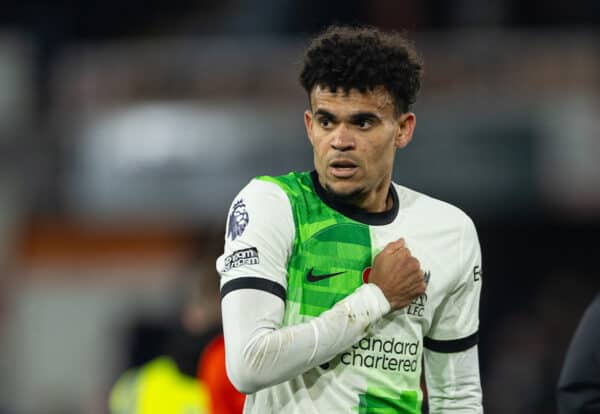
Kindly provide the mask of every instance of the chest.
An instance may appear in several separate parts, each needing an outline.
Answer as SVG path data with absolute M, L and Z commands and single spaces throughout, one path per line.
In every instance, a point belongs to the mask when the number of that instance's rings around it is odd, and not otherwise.
M 436 308 L 453 285 L 456 264 L 457 240 L 452 234 L 434 229 L 411 226 L 409 222 L 396 222 L 383 226 L 370 226 L 360 223 L 348 221 L 324 226 L 313 232 L 306 232 L 297 239 L 293 254 L 288 263 L 288 284 L 285 322 L 291 325 L 319 315 L 333 306 L 365 282 L 375 257 L 389 243 L 403 237 L 412 254 L 419 260 L 428 285 L 426 293 L 417 298 L 407 307 L 385 316 L 375 328 L 383 334 L 402 331 L 413 331 L 416 336 L 420 337 L 428 331 Z

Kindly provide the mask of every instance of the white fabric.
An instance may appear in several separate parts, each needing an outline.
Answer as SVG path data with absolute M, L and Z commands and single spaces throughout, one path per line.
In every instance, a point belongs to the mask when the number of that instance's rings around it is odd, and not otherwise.
M 450 292 L 436 308 L 433 317 L 431 326 L 426 337 L 437 340 L 450 340 L 464 338 L 478 331 L 479 302 L 481 283 L 477 283 L 476 279 L 481 277 L 481 255 L 476 232 L 473 222 L 465 215 L 463 219 L 463 228 L 459 243 L 459 268 L 456 280 L 453 286 L 450 286 Z
M 347 386 L 352 383 L 352 391 L 366 386 L 359 374 L 366 368 L 340 365 L 340 359 L 354 363 L 355 354 L 363 351 L 355 344 L 367 334 L 371 338 L 393 338 L 422 347 L 424 336 L 436 341 L 459 340 L 478 332 L 481 257 L 475 228 L 471 220 L 460 210 L 448 204 L 395 184 L 401 210 L 391 224 L 370 227 L 373 257 L 390 242 L 403 237 L 412 253 L 421 262 L 422 268 L 430 277 L 426 294 L 405 309 L 389 313 L 389 304 L 378 287 L 368 283 L 319 316 L 299 325 L 282 327 L 285 305 L 281 298 L 265 291 L 249 289 L 234 290 L 226 295 L 222 302 L 222 308 L 228 373 L 235 386 L 243 392 L 252 393 L 246 400 L 245 413 L 280 413 L 344 412 L 354 405 L 347 402 L 356 396 Z M 247 223 L 239 235 L 226 237 L 225 252 L 216 260 L 222 286 L 233 280 L 246 277 L 265 278 L 287 288 L 287 264 L 293 248 L 295 228 L 291 205 L 285 192 L 276 184 L 253 179 L 233 201 L 230 217 L 237 203 L 242 202 L 247 213 Z M 430 392 L 431 413 L 482 413 L 477 348 L 473 347 L 467 351 L 444 354 L 425 350 L 426 371 Z M 418 389 L 420 362 L 411 377 L 399 377 L 398 381 L 406 381 L 406 389 Z M 235 252 L 256 248 L 256 256 L 247 263 L 235 258 Z M 336 369 L 323 370 L 318 365 L 331 360 Z
M 217 270 L 221 275 L 221 286 L 233 279 L 239 277 L 258 277 L 265 278 L 278 283 L 287 289 L 287 263 L 291 253 L 295 234 L 295 227 L 290 204 L 287 196 L 280 187 L 274 184 L 253 179 L 238 195 L 232 204 L 232 209 L 236 202 L 242 201 L 248 216 L 248 222 L 242 233 L 234 239 L 226 237 L 225 253 L 217 259 Z M 256 265 L 238 267 L 224 272 L 224 259 L 233 252 L 248 248 L 257 248 L 260 264 Z M 226 231 L 230 231 L 230 223 L 228 223 Z
M 482 394 L 479 375 L 479 369 L 477 345 L 465 351 L 454 353 L 439 353 L 425 349 L 424 353 L 425 365 L 425 375 L 429 400 L 429 410 L 431 414 L 442 413 L 470 414 L 483 412 L 482 405 Z
M 272 294 L 258 290 L 238 290 L 230 293 L 223 300 L 223 318 L 228 374 L 232 382 L 241 392 L 252 393 L 271 385 L 280 383 L 303 373 L 308 369 L 328 361 L 363 337 L 369 325 L 389 312 L 389 303 L 379 288 L 372 284 L 366 284 L 317 318 L 302 324 L 280 328 L 284 310 L 284 302 Z

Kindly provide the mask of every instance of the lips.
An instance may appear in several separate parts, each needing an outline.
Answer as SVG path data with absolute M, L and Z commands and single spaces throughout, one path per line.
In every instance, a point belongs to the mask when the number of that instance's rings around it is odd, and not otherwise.
M 358 168 L 357 164 L 353 161 L 348 159 L 337 159 L 329 162 L 329 168 L 332 175 L 337 178 L 349 178 L 353 176 L 356 172 Z

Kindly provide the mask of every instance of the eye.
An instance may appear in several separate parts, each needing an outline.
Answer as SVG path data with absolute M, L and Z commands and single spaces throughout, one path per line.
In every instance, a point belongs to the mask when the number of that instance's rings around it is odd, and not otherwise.
M 369 119 L 364 118 L 366 119 L 361 119 L 357 120 L 356 124 L 360 130 L 367 130 L 371 128 L 373 125 L 372 121 Z
M 327 118 L 320 118 L 319 120 L 319 124 L 321 127 L 326 129 L 332 126 L 332 122 L 331 119 Z

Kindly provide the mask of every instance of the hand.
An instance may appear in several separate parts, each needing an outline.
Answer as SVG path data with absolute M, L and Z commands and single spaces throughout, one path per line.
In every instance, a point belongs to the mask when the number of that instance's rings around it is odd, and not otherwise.
M 375 257 L 368 281 L 375 284 L 381 289 L 391 305 L 391 311 L 400 309 L 408 305 L 417 297 L 425 293 L 426 287 L 424 279 L 424 274 L 420 267 L 420 263 L 416 258 L 412 256 L 403 239 L 398 240 L 390 243 Z

